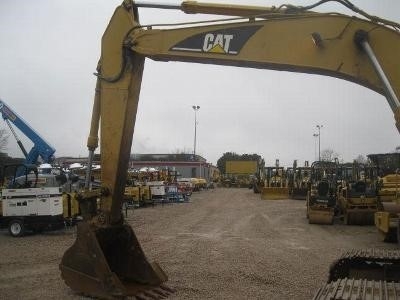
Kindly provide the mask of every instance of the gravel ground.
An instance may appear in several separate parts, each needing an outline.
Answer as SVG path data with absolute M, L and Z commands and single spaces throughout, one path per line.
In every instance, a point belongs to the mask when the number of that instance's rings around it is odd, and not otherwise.
M 327 279 L 329 266 L 343 251 L 355 248 L 396 248 L 396 245 L 382 243 L 374 226 L 316 225 L 309 225 L 305 216 L 305 202 L 300 200 L 265 201 L 248 189 L 231 189 L 219 188 L 193 194 L 190 203 L 174 204 L 146 208 L 129 211 L 127 219 L 134 229 L 149 260 L 156 260 L 169 276 L 167 285 L 177 290 L 169 299 L 310 299 L 316 291 Z M 32 235 L 21 238 L 11 238 L 6 231 L 0 231 L 0 299 L 85 299 L 73 293 L 61 280 L 58 265 L 64 252 L 75 241 L 75 229 L 69 229 L 64 231 L 46 232 L 40 235 Z

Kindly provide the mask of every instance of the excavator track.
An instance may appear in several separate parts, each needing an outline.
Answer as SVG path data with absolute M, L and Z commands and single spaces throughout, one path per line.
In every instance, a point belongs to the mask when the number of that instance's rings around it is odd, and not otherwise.
M 312 300 L 348 300 L 357 299 L 370 300 L 395 300 L 400 299 L 400 283 L 394 282 L 378 281 L 362 279 L 354 279 L 344 278 L 328 283 L 317 291 Z
M 337 260 L 331 264 L 328 283 L 340 280 L 345 278 L 360 279 L 365 279 L 375 281 L 387 281 L 400 282 L 400 250 L 374 249 L 369 249 L 367 250 L 351 250 L 346 252 Z

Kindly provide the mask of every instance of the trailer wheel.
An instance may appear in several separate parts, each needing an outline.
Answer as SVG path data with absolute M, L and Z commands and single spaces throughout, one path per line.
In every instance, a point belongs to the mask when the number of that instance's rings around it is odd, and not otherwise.
M 11 236 L 15 237 L 19 237 L 24 235 L 25 231 L 25 229 L 23 221 L 18 219 L 14 219 L 9 222 L 8 230 Z

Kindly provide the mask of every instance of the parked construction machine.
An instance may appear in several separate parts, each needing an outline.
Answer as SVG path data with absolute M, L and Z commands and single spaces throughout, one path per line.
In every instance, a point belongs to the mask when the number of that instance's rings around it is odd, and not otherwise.
M 265 168 L 265 163 L 264 159 L 260 159 L 257 165 L 257 168 L 255 173 L 250 177 L 251 179 L 251 184 L 249 188 L 252 188 L 254 193 L 255 193 L 259 194 L 264 186 L 265 184 L 266 177 Z
M 308 161 L 305 161 L 304 166 L 297 167 L 297 160 L 294 160 L 292 171 L 290 172 L 289 187 L 289 194 L 291 199 L 306 200 L 309 188 L 311 175 L 311 168 L 309 165 Z
M 270 166 L 265 168 L 266 177 L 264 182 L 266 182 L 264 186 L 261 190 L 261 199 L 268 200 L 274 200 L 287 199 L 289 198 L 289 194 L 288 181 L 286 176 L 286 172 L 284 167 L 279 166 L 279 159 L 276 159 L 275 166 Z
M 259 162 L 256 160 L 234 160 L 230 161 L 225 161 L 225 169 L 224 180 L 223 182 L 225 187 L 237 187 L 244 188 L 242 187 L 248 188 L 251 184 L 251 176 L 258 171 L 257 170 Z
M 37 166 L 29 164 L 3 165 L 2 175 L 0 181 L 3 187 L 1 191 L 0 212 L 0 227 L 7 227 L 10 235 L 14 237 L 21 237 L 28 231 L 39 232 L 48 229 L 58 229 L 64 227 L 62 196 L 60 185 L 52 184 L 49 186 L 47 179 L 56 179 L 51 175 L 39 178 Z M 6 170 L 11 168 L 14 172 L 14 176 L 7 181 L 3 174 L 6 174 Z M 24 175 L 19 175 L 22 169 Z
M 378 195 L 380 203 L 379 211 L 375 212 L 375 225 L 383 236 L 383 240 L 387 242 L 400 242 L 399 235 L 400 237 L 400 181 L 400 153 L 387 153 L 385 154 L 372 154 L 368 155 L 369 160 L 373 162 L 377 166 L 379 174 L 378 191 Z
M 353 163 L 341 164 L 338 166 L 337 177 L 337 201 L 339 213 L 343 218 L 345 225 L 374 225 L 374 216 L 378 209 L 379 204 L 377 191 L 377 168 L 371 165 L 354 162 Z
M 311 183 L 310 183 L 306 201 L 307 207 L 307 217 L 310 224 L 333 224 L 336 206 L 336 183 L 337 163 L 328 161 L 314 161 L 311 166 Z
M 78 224 L 76 241 L 65 253 L 60 264 L 61 274 L 67 285 L 77 292 L 96 297 L 114 299 L 130 296 L 153 298 L 165 296 L 170 292 L 163 284 L 168 278 L 159 265 L 148 261 L 132 228 L 125 223 L 121 209 L 138 103 L 145 58 L 162 61 L 181 61 L 280 70 L 327 75 L 357 83 L 385 95 L 395 115 L 397 126 L 400 130 L 400 61 L 397 56 L 400 51 L 400 25 L 366 13 L 345 0 L 337 0 L 363 18 L 334 13 L 319 13 L 311 11 L 326 1 L 322 1 L 310 6 L 283 5 L 271 8 L 207 3 L 188 1 L 178 5 L 171 5 L 125 0 L 115 11 L 103 36 L 102 41 L 91 127 L 88 142 L 90 167 L 98 141 L 99 125 L 101 121 L 101 189 L 94 191 L 87 190 L 81 194 L 81 207 L 84 220 Z M 138 7 L 179 9 L 187 13 L 200 13 L 236 16 L 207 22 L 142 26 L 139 22 Z M 365 261 L 374 261 L 375 256 L 367 254 L 363 256 L 348 257 L 341 266 L 346 269 L 350 266 L 366 266 Z M 398 256 L 392 254 L 384 262 L 398 263 Z M 99 208 L 96 204 L 99 197 Z M 333 294 L 332 298 L 340 299 Z M 326 185 L 320 187 L 326 190 Z

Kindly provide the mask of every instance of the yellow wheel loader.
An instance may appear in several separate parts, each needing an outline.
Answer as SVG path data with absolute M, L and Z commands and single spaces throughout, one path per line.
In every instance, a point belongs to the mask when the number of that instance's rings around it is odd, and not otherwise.
M 326 224 L 333 225 L 336 206 L 336 179 L 337 165 L 335 162 L 321 161 L 312 162 L 311 171 L 311 182 L 309 190 L 307 194 L 306 202 L 307 208 L 307 217 L 310 224 Z
M 76 242 L 65 252 L 60 264 L 61 276 L 72 289 L 85 295 L 107 299 L 119 299 L 129 296 L 140 298 L 160 298 L 168 296 L 171 292 L 164 284 L 168 278 L 159 265 L 147 259 L 133 230 L 125 221 L 121 211 L 143 72 L 145 58 L 161 61 L 180 61 L 319 74 L 348 80 L 371 89 L 385 96 L 394 114 L 397 126 L 400 131 L 400 61 L 397 56 L 400 51 L 400 24 L 369 15 L 346 0 L 337 0 L 362 18 L 335 13 L 320 13 L 311 11 L 326 1 L 307 6 L 284 5 L 273 7 L 261 7 L 204 3 L 187 1 L 179 5 L 171 5 L 125 0 L 116 9 L 101 39 L 101 54 L 96 75 L 97 83 L 88 143 L 89 155 L 85 189 L 81 194 L 81 210 L 84 221 L 78 224 Z M 199 13 L 232 16 L 211 21 L 180 24 L 140 24 L 138 7 L 179 9 L 187 13 Z M 98 147 L 99 133 L 101 145 L 101 189 L 93 191 L 89 189 L 90 174 L 94 151 Z M 375 256 L 368 255 L 358 258 L 363 261 L 374 261 Z
M 279 167 L 279 161 L 277 158 L 275 166 L 267 167 L 265 168 L 266 174 L 265 184 L 261 191 L 261 199 L 266 200 L 276 200 L 287 199 L 289 198 L 289 194 L 288 181 L 286 177 L 286 173 L 284 167 Z

